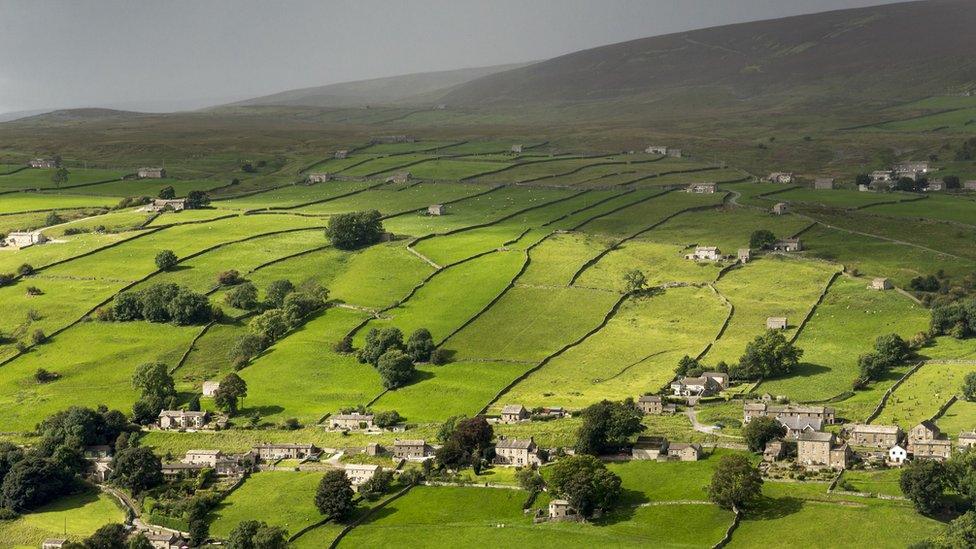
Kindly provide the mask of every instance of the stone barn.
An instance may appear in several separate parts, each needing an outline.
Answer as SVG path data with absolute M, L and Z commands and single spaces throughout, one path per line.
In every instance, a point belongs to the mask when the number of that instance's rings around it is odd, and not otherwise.
M 140 179 L 161 179 L 166 177 L 166 169 L 159 167 L 143 167 L 138 170 L 137 174 Z

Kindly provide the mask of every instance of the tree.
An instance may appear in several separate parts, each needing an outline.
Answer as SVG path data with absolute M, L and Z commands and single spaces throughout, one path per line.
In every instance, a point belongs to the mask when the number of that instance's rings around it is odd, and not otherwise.
M 10 442 L 4 441 L 0 441 L 0 480 L 2 480 L 14 465 L 25 457 L 24 451 L 22 449 Z
M 900 486 L 903 493 L 912 503 L 918 512 L 925 515 L 933 515 L 941 508 L 946 481 L 946 469 L 942 463 L 932 460 L 914 460 L 905 467 L 900 478 Z
M 803 351 L 793 346 L 780 331 L 768 330 L 765 334 L 758 336 L 747 345 L 744 355 L 740 359 L 738 364 L 732 367 L 730 374 L 734 379 L 751 380 L 776 376 L 790 373 L 798 364 Z
M 619 477 L 606 469 L 605 465 L 595 457 L 588 455 L 577 455 L 561 459 L 553 465 L 548 485 L 550 492 L 566 498 L 572 507 L 585 517 L 590 517 L 597 509 L 607 510 L 620 493 L 621 481 Z
M 723 456 L 713 475 L 707 490 L 710 499 L 721 507 L 727 509 L 747 507 L 760 497 L 763 481 L 757 468 L 752 465 L 746 456 L 739 454 Z
M 175 189 L 171 186 L 167 186 L 160 189 L 157 195 L 159 199 L 175 199 L 176 195 Z
M 959 189 L 961 186 L 960 177 L 953 175 L 948 175 L 943 178 L 943 182 L 946 189 Z
M 271 282 L 266 289 L 266 302 L 271 306 L 277 308 L 281 308 L 284 304 L 285 297 L 296 289 L 294 285 L 290 280 L 283 279 Z
M 52 460 L 43 458 L 24 459 L 15 463 L 4 477 L 2 485 L 2 506 L 19 512 L 30 510 L 46 503 L 65 493 L 69 489 L 71 481 L 71 473 L 60 467 Z
M 419 328 L 411 334 L 406 344 L 406 351 L 412 358 L 416 362 L 426 362 L 430 360 L 431 355 L 436 348 L 432 335 L 426 328 Z
M 319 484 L 315 496 L 315 504 L 320 513 L 340 522 L 348 516 L 354 508 L 353 498 L 354 494 L 350 481 L 343 470 L 330 470 L 324 475 Z
M 228 549 L 255 549 L 254 542 L 254 537 L 257 532 L 262 526 L 266 526 L 266 523 L 253 520 L 246 520 L 238 523 L 227 536 L 226 545 Z
M 123 549 L 126 545 L 126 540 L 128 536 L 128 532 L 123 524 L 115 523 L 110 523 L 102 526 L 89 537 L 85 541 L 83 546 L 87 549 Z
M 374 243 L 378 241 L 383 231 L 381 212 L 375 210 L 364 211 L 333 215 L 329 219 L 325 234 L 336 248 L 350 250 Z
M 976 372 L 970 372 L 965 376 L 962 389 L 962 392 L 966 400 L 972 402 L 976 402 Z
M 590 406 L 583 410 L 581 414 L 583 421 L 577 432 L 577 440 L 574 447 L 578 454 L 598 455 L 616 450 L 626 444 L 629 438 L 643 429 L 641 422 L 642 414 L 635 406 L 631 398 L 617 403 L 606 400 Z
M 201 208 L 210 204 L 210 198 L 204 191 L 194 190 L 187 193 L 186 200 L 186 206 L 191 209 Z
M 169 303 L 168 308 L 169 315 L 174 323 L 178 325 L 183 325 L 204 324 L 210 321 L 213 317 L 213 310 L 207 297 L 204 295 L 194 292 L 186 288 L 181 288 Z
M 863 185 L 868 187 L 872 183 L 872 179 L 870 175 L 865 173 L 866 174 L 858 174 L 855 179 L 855 185 L 859 186 Z
M 217 276 L 217 284 L 224 286 L 231 286 L 243 283 L 245 280 L 237 270 L 232 269 L 219 273 Z
M 643 291 L 647 286 L 647 281 L 646 277 L 642 271 L 634 269 L 624 275 L 624 279 L 626 286 L 626 291 L 629 293 L 637 293 Z
M 767 416 L 762 416 L 754 418 L 742 428 L 742 432 L 750 451 L 757 453 L 763 452 L 767 442 L 774 440 L 785 435 L 785 429 L 775 418 Z
M 246 383 L 240 376 L 235 373 L 230 373 L 221 380 L 218 388 L 214 396 L 214 402 L 220 409 L 226 411 L 232 415 L 237 413 L 238 409 L 238 400 L 247 397 L 247 387 Z
M 767 249 L 772 247 L 772 246 L 777 240 L 776 236 L 771 231 L 762 229 L 753 232 L 750 237 L 750 248 L 759 249 Z
M 226 293 L 224 300 L 226 304 L 238 309 L 247 310 L 251 310 L 257 307 L 258 303 L 258 292 L 256 287 L 250 282 L 245 282 L 236 286 Z
M 451 360 L 452 352 L 446 349 L 442 348 L 437 348 L 432 352 L 430 357 L 429 362 L 434 365 L 442 365 L 446 364 Z
M 246 333 L 237 340 L 229 352 L 229 357 L 236 367 L 240 368 L 250 360 L 264 350 L 265 346 L 265 341 L 263 337 L 252 333 Z
M 64 183 L 68 181 L 70 172 L 66 168 L 62 167 L 58 167 L 52 175 L 51 179 L 58 189 Z
M 391 349 L 404 350 L 403 333 L 398 328 L 392 327 L 380 329 L 372 328 L 367 334 L 364 345 L 359 351 L 356 358 L 362 363 L 370 363 L 378 366 L 379 358 Z
M 456 415 L 448 418 L 440 427 L 436 436 L 437 440 L 443 443 L 448 441 L 452 436 L 458 423 L 467 417 L 463 415 Z
M 388 389 L 394 389 L 403 386 L 412 379 L 415 373 L 415 367 L 410 356 L 398 349 L 391 349 L 382 355 L 378 361 L 376 368 L 380 375 L 382 380 L 383 386 Z
M 289 327 L 287 320 L 283 311 L 279 309 L 271 309 L 253 318 L 249 324 L 249 330 L 254 334 L 263 338 L 265 342 L 269 345 L 284 335 L 288 331 Z
M 524 467 L 516 472 L 516 479 L 522 489 L 531 492 L 536 492 L 541 491 L 545 484 L 544 479 L 538 471 L 529 467 Z
M 171 283 L 158 283 L 147 288 L 139 293 L 141 308 L 141 316 L 148 321 L 153 322 L 167 322 L 171 319 L 170 314 L 169 305 L 180 289 L 178 285 Z
M 131 490 L 137 494 L 145 490 L 156 486 L 162 483 L 163 479 L 160 459 L 147 447 L 130 447 L 116 454 L 112 465 L 113 469 L 112 478 L 113 482 Z
M 118 295 L 113 302 L 112 307 L 112 316 L 115 320 L 122 321 L 130 321 L 142 318 L 142 305 L 140 297 L 136 292 L 123 292 Z
M 25 263 L 18 267 L 17 272 L 20 276 L 29 276 L 34 274 L 35 270 L 33 266 L 29 264 Z
M 387 492 L 392 484 L 393 478 L 393 472 L 388 470 L 378 469 L 372 477 L 360 486 L 360 492 L 371 498 L 377 497 Z
M 156 255 L 155 262 L 159 270 L 166 271 L 170 270 L 175 267 L 178 261 L 177 256 L 170 250 L 163 250 Z
M 971 510 L 950 522 L 947 528 L 923 546 L 930 549 L 954 549 L 976 547 L 976 511 Z
M 255 549 L 285 549 L 289 546 L 288 541 L 288 532 L 284 529 L 278 526 L 263 525 L 256 532 L 253 539 Z
M 456 441 L 461 447 L 465 451 L 470 454 L 476 454 L 485 452 L 491 445 L 494 434 L 492 427 L 483 416 L 477 416 L 472 418 L 464 418 L 457 421 L 450 436 L 450 440 Z
M 904 362 L 912 355 L 908 344 L 898 334 L 888 334 L 877 338 L 875 344 L 875 350 L 883 361 L 893 366 L 898 365 Z
M 283 310 L 288 324 L 293 327 L 299 326 L 309 315 L 323 307 L 323 301 L 316 296 L 304 292 L 298 291 L 289 294 L 284 300 Z
M 457 470 L 470 465 L 470 454 L 463 449 L 457 441 L 453 440 L 449 440 L 435 451 L 435 458 L 437 462 L 442 467 Z
M 156 396 L 165 398 L 176 394 L 174 378 L 168 373 L 168 368 L 165 364 L 158 362 L 151 362 L 142 364 L 136 368 L 132 378 L 132 384 L 134 388 L 139 389 L 142 396 Z
M 402 418 L 398 412 L 394 410 L 389 411 L 385 411 L 374 413 L 374 422 L 376 426 L 382 428 L 393 427 L 402 421 Z

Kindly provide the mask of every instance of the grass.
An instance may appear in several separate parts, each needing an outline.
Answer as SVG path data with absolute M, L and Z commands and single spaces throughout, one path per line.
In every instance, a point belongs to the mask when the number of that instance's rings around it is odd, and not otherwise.
M 409 183 L 401 185 L 386 185 L 341 198 L 301 207 L 295 210 L 303 213 L 319 215 L 332 214 L 353 211 L 375 209 L 386 215 L 412 212 L 419 216 L 429 205 L 457 200 L 485 191 L 490 187 L 468 184 L 423 182 L 418 184 Z
M 938 194 L 929 194 L 923 201 L 888 204 L 870 208 L 869 213 L 877 215 L 882 215 L 903 218 L 923 219 L 952 222 L 969 225 L 976 225 L 976 201 L 966 199 L 958 197 Z
M 520 284 L 531 285 L 560 286 L 568 286 L 574 273 L 583 263 L 606 247 L 606 242 L 599 238 L 581 233 L 569 233 L 567 234 L 554 234 L 532 250 L 530 256 L 531 260 L 528 267 L 519 280 Z
M 0 202 L 0 214 L 52 210 L 61 210 L 77 208 L 108 207 L 115 205 L 119 199 L 111 197 L 96 197 L 80 195 L 58 195 L 54 196 L 38 193 L 26 193 L 6 194 Z
M 223 500 L 210 515 L 210 535 L 220 538 L 226 538 L 232 529 L 242 521 L 258 518 L 268 524 L 281 527 L 293 534 L 323 518 L 314 505 L 315 491 L 323 474 L 319 472 L 293 472 L 268 471 L 253 474 L 238 488 Z
M 658 390 L 673 378 L 678 360 L 685 355 L 696 356 L 717 333 L 728 311 L 710 289 L 687 287 L 667 289 L 662 295 L 628 300 L 603 329 L 556 358 L 515 386 L 502 403 L 519 402 L 527 406 L 558 405 L 574 408 L 582 407 L 605 398 L 615 400 Z M 682 313 L 690 310 L 696 311 L 694 316 Z
M 901 467 L 869 471 L 863 470 L 845 470 L 840 482 L 849 484 L 853 491 L 899 497 L 903 496 L 899 483 L 902 471 Z
M 56 185 L 52 180 L 55 170 L 56 169 L 28 169 L 0 177 L 0 191 L 46 189 L 55 189 Z M 120 178 L 126 172 L 119 170 L 68 168 L 69 174 L 67 182 L 61 185 L 62 188 L 77 185 Z
M 976 403 L 962 399 L 958 400 L 938 419 L 937 424 L 944 433 L 951 438 L 955 439 L 962 431 L 973 431 L 976 427 Z
M 964 378 L 968 373 L 976 371 L 976 365 L 953 363 L 930 363 L 923 366 L 913 374 L 892 393 L 876 422 L 880 424 L 897 424 L 907 431 L 922 421 L 932 418 L 943 404 L 954 395 L 960 396 Z
M 866 289 L 867 281 L 844 276 L 835 282 L 796 342 L 804 352 L 799 368 L 788 377 L 769 381 L 762 384 L 759 391 L 779 395 L 786 395 L 800 401 L 826 399 L 847 391 L 858 372 L 857 356 L 871 350 L 875 339 L 880 335 L 896 333 L 906 338 L 928 327 L 928 311 L 896 292 L 879 292 Z
M 796 188 L 763 197 L 771 203 L 778 202 L 801 202 L 841 208 L 856 208 L 874 204 L 881 204 L 919 197 L 918 195 L 906 193 L 882 193 L 862 192 L 855 190 L 840 189 L 826 190 L 816 190 L 804 187 L 805 188 Z
M 602 234 L 617 237 L 629 236 L 644 230 L 668 217 L 688 208 L 713 205 L 717 205 L 721 202 L 723 194 L 719 193 L 702 195 L 682 192 L 670 192 L 630 206 L 621 210 L 596 219 L 580 227 L 584 232 Z
M 60 498 L 14 520 L 0 522 L 0 534 L 4 547 L 39 547 L 46 538 L 67 538 L 74 541 L 80 541 L 94 533 L 99 527 L 111 523 L 123 523 L 126 515 L 111 495 L 90 490 L 84 492 Z
M 60 242 L 41 245 L 18 250 L 0 250 L 0 272 L 14 272 L 19 265 L 27 263 L 37 268 L 56 262 L 78 256 L 104 246 L 129 238 L 133 234 L 81 234 L 65 238 Z
M 230 209 L 235 210 L 257 210 L 273 208 L 289 208 L 315 201 L 326 200 L 345 194 L 364 190 L 369 187 L 374 185 L 378 182 L 348 181 L 331 181 L 310 185 L 292 185 L 242 197 L 221 199 L 213 201 L 211 205 L 222 210 Z
M 701 501 L 708 501 L 706 489 L 709 482 L 722 457 L 730 454 L 743 453 L 730 450 L 717 449 L 713 451 L 707 451 L 700 460 L 693 462 L 661 462 L 642 460 L 609 463 L 606 467 L 620 477 L 624 488 L 621 504 L 637 505 L 654 501 L 678 501 L 682 500 Z

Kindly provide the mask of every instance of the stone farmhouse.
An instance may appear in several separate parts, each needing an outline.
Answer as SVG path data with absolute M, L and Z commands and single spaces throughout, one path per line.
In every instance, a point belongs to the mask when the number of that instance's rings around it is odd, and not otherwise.
M 202 396 L 207 397 L 214 397 L 220 385 L 220 381 L 204 381 L 202 387 Z
M 768 317 L 766 321 L 766 330 L 783 330 L 787 329 L 788 325 L 788 317 Z
M 637 407 L 646 415 L 652 415 L 671 414 L 675 413 L 676 409 L 674 404 L 665 403 L 661 396 L 653 395 L 641 395 L 636 402 Z
M 899 426 L 893 425 L 880 425 L 856 424 L 849 431 L 849 435 L 848 439 L 851 445 L 878 448 L 890 448 L 898 444 L 903 434 Z
M 889 170 L 878 170 L 872 172 L 869 174 L 872 182 L 872 184 L 881 183 L 890 183 L 893 179 L 893 172 Z
M 514 154 L 521 154 L 523 151 L 523 145 L 521 144 L 513 144 L 510 149 L 510 152 Z
M 680 461 L 695 461 L 699 460 L 702 452 L 702 448 L 700 444 L 694 443 L 670 443 L 668 447 L 668 459 Z
M 280 459 L 303 459 L 312 455 L 319 453 L 320 450 L 312 444 L 282 443 L 268 443 L 257 445 L 253 447 L 252 452 L 256 454 L 258 458 L 264 461 L 272 461 Z
M 387 183 L 402 184 L 407 182 L 411 179 L 412 175 L 410 172 L 398 172 L 386 178 L 385 182 Z
M 446 209 L 443 204 L 434 204 L 427 207 L 427 214 L 433 216 L 438 216 L 445 215 Z
M 801 434 L 805 433 L 821 431 L 823 424 L 821 418 L 807 418 L 795 416 L 788 416 L 784 417 L 777 417 L 776 421 L 786 429 L 786 438 L 793 440 L 798 439 Z
M 790 184 L 794 182 L 794 174 L 789 172 L 773 172 L 765 179 L 772 183 Z
M 529 419 L 531 414 L 530 411 L 520 404 L 510 404 L 502 408 L 501 415 L 501 423 L 515 423 Z
M 775 204 L 772 208 L 772 213 L 776 215 L 783 215 L 789 213 L 789 204 L 785 202 L 780 202 Z
M 346 149 L 342 149 L 335 151 L 334 156 L 335 159 L 345 159 L 348 157 L 349 151 Z
M 669 384 L 675 396 L 690 397 L 701 397 L 714 395 L 726 388 L 728 383 L 728 375 L 721 372 L 703 372 L 701 376 L 697 377 L 682 377 Z
M 647 154 L 654 154 L 667 155 L 668 148 L 665 146 L 652 145 L 645 148 L 644 152 Z
M 568 500 L 560 499 L 554 499 L 550 501 L 548 508 L 548 519 L 552 521 L 575 521 L 580 519 L 580 516 L 574 508 L 572 508 Z
M 29 232 L 10 232 L 4 242 L 6 246 L 14 247 L 20 249 L 26 248 L 38 244 L 42 244 L 48 241 L 47 237 L 39 231 L 33 231 Z
M 374 464 L 346 464 L 344 470 L 352 485 L 357 487 L 369 481 L 378 471 L 382 471 L 382 467 Z
M 719 248 L 712 246 L 696 246 L 694 252 L 685 256 L 686 259 L 698 261 L 712 261 L 721 260 L 722 258 L 721 250 Z
M 916 181 L 920 175 L 922 176 L 930 172 L 930 167 L 929 162 L 923 161 L 914 161 L 912 162 L 904 162 L 900 163 L 895 166 L 895 171 L 898 177 L 909 177 Z
M 91 480 L 97 484 L 107 481 L 113 471 L 112 464 L 112 447 L 108 445 L 95 445 L 85 447 L 83 453 L 84 459 L 89 462 L 90 466 L 88 475 Z
M 205 411 L 167 410 L 162 410 L 159 414 L 157 422 L 160 429 L 169 430 L 199 429 L 205 426 L 209 419 L 209 413 Z
M 160 212 L 168 209 L 174 211 L 182 211 L 187 209 L 185 198 L 180 198 L 176 199 L 153 199 L 153 201 L 144 208 L 147 211 L 156 212 Z
M 224 457 L 223 453 L 219 450 L 203 449 L 191 449 L 186 452 L 185 457 L 181 460 L 183 463 L 202 464 L 210 467 L 214 467 L 218 461 Z
M 840 470 L 848 467 L 852 454 L 847 442 L 839 443 L 833 433 L 825 432 L 807 432 L 800 434 L 797 440 L 797 464 L 816 468 L 825 467 Z
M 394 457 L 398 459 L 415 460 L 423 460 L 429 457 L 433 454 L 433 448 L 422 439 L 397 439 L 394 441 L 393 452 Z
M 186 547 L 188 546 L 186 540 L 185 540 L 177 534 L 172 532 L 160 531 L 162 532 L 152 532 L 144 534 L 154 549 L 174 549 Z
M 714 183 L 692 183 L 686 190 L 691 193 L 702 194 L 711 194 L 715 193 L 717 189 L 717 185 Z
M 336 414 L 329 417 L 329 424 L 331 429 L 357 430 L 364 429 L 369 429 L 374 427 L 374 418 L 373 414 L 361 414 L 356 412 L 348 414 Z
M 900 466 L 907 460 L 908 454 L 907 450 L 902 445 L 896 444 L 887 450 L 886 461 L 889 465 L 895 465 Z
M 516 466 L 537 465 L 544 463 L 539 454 L 539 450 L 533 438 L 527 439 L 501 438 L 495 447 L 496 456 L 493 462 L 500 465 L 512 465 Z
M 30 168 L 44 169 L 45 168 L 54 168 L 58 167 L 59 163 L 57 159 L 53 158 L 34 158 L 27 163 Z
M 871 283 L 869 287 L 870 289 L 882 291 L 893 289 L 893 284 L 890 279 L 886 278 L 874 278 Z
M 161 167 L 142 167 L 138 169 L 137 175 L 139 179 L 161 179 L 166 177 L 166 170 Z
M 802 243 L 799 238 L 786 238 L 776 241 L 771 248 L 776 251 L 793 252 L 803 251 Z
M 976 431 L 968 431 L 966 432 L 961 432 L 958 437 L 957 441 L 961 451 L 962 450 L 970 448 L 976 445 Z
M 751 249 L 747 248 L 742 248 L 737 250 L 737 257 L 740 263 L 748 263 L 751 259 Z
M 833 408 L 820 406 L 776 405 L 771 405 L 766 402 L 751 401 L 743 403 L 743 423 L 749 423 L 753 418 L 769 416 L 779 419 L 794 417 L 805 419 L 818 419 L 824 424 L 833 424 L 835 420 L 835 412 Z
M 817 178 L 814 182 L 814 190 L 832 190 L 834 187 L 834 178 Z
M 312 173 L 308 174 L 307 179 L 308 183 L 320 183 L 327 182 L 333 179 L 333 175 L 330 173 L 324 173 Z
M 942 461 L 948 459 L 951 454 L 951 442 L 943 437 L 941 431 L 935 424 L 930 421 L 926 420 L 917 425 L 910 430 L 908 434 L 908 451 L 915 459 L 931 459 Z

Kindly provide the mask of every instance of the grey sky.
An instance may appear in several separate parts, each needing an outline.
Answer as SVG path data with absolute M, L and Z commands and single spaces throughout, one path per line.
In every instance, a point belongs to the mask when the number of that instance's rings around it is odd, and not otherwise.
M 293 0 L 282 1 L 234 0 L 0 0 L 0 112 L 34 109 L 97 106 L 153 110 L 192 108 L 295 88 L 392 75 L 542 59 L 598 45 L 695 28 L 890 2 L 883 0 Z

